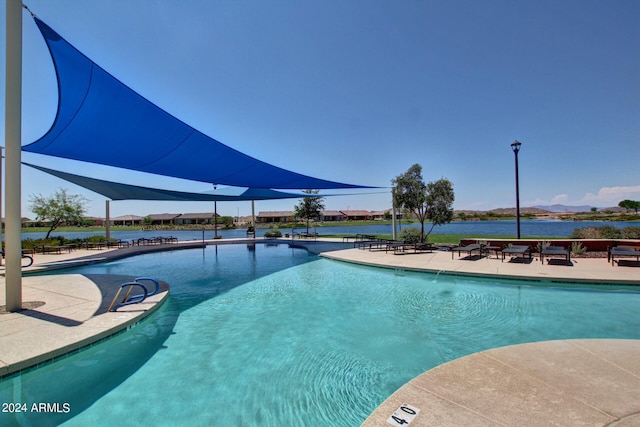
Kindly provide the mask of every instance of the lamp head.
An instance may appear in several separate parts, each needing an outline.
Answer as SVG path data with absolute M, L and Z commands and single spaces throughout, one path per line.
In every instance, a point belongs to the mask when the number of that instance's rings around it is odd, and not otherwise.
M 518 153 L 518 152 L 520 149 L 521 143 L 519 141 L 515 140 L 511 145 L 511 147 L 514 153 Z

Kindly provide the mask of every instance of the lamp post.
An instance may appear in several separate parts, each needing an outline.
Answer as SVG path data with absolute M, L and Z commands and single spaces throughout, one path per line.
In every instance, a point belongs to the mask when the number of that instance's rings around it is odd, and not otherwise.
M 517 239 L 521 239 L 520 224 L 520 217 L 519 194 L 519 184 L 518 161 L 518 153 L 520 149 L 521 143 L 516 140 L 510 145 L 513 151 L 515 156 L 515 171 L 516 193 L 516 217 L 517 235 Z

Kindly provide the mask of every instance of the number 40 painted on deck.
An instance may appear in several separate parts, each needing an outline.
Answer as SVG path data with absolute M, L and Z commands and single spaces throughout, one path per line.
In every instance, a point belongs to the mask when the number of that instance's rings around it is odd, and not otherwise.
M 417 408 L 405 403 L 404 403 L 388 418 L 387 423 L 393 426 L 407 426 L 421 410 Z

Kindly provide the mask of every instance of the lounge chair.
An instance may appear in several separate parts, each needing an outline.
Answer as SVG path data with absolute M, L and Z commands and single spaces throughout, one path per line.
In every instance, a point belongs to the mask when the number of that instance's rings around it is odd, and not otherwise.
M 615 265 L 615 257 L 636 257 L 636 261 L 640 261 L 640 250 L 638 250 L 634 247 L 613 247 L 608 249 L 608 260 L 611 260 L 612 266 Z
M 548 257 L 557 257 L 561 256 L 564 257 L 567 264 L 570 264 L 571 260 L 570 258 L 571 252 L 563 247 L 559 246 L 548 246 L 543 248 L 540 254 L 540 259 L 543 264 L 545 255 Z
M 532 258 L 532 254 L 531 247 L 527 245 L 513 245 L 502 249 L 502 262 L 507 254 L 514 255 L 521 255 L 523 256 L 528 253 L 529 260 L 533 259 Z
M 386 249 L 393 249 L 395 254 L 405 253 L 408 251 L 413 251 L 414 253 L 427 252 L 432 252 L 436 247 L 431 243 L 426 242 L 408 243 L 401 242 L 397 242 L 392 244 Z
M 461 246 L 455 247 L 451 249 L 452 254 L 452 258 L 453 260 L 453 255 L 457 250 L 459 257 L 461 252 L 468 252 L 469 256 L 471 255 L 473 251 L 479 251 L 481 257 L 485 246 L 486 245 L 478 244 L 470 244 L 472 245 Z
M 359 234 L 361 235 L 357 235 L 357 237 L 355 241 L 354 242 L 354 248 L 358 248 L 363 249 L 367 247 L 371 248 L 372 244 L 374 246 L 378 244 L 382 240 L 375 237 L 377 236 L 371 235 Z

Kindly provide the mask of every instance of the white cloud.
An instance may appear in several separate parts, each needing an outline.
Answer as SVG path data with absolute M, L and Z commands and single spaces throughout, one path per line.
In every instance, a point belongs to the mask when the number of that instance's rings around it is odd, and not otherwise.
M 580 203 L 603 206 L 611 206 L 616 205 L 621 201 L 627 199 L 636 200 L 640 200 L 640 185 L 634 186 L 625 186 L 603 187 L 596 193 L 588 193 L 578 202 Z
M 521 206 L 529 207 L 534 206 L 545 205 L 549 205 L 551 204 L 549 200 L 538 198 L 534 199 L 536 200 L 525 200 L 521 202 Z
M 561 204 L 571 206 L 584 205 L 588 205 L 600 207 L 607 207 L 616 206 L 621 201 L 626 199 L 635 200 L 640 200 L 640 184 L 633 186 L 625 186 L 603 187 L 599 189 L 596 193 L 586 193 L 582 198 L 576 199 L 572 198 L 566 193 L 555 195 L 549 199 L 537 198 L 534 200 L 527 200 L 523 202 L 523 206 L 544 206 L 557 204 Z
M 534 200 L 526 200 L 522 202 L 522 205 L 527 207 L 534 206 L 547 206 L 557 204 L 569 204 L 570 200 L 568 194 L 561 194 L 554 196 L 550 199 L 543 199 L 538 197 Z

